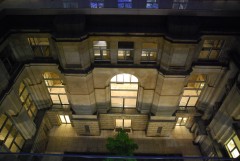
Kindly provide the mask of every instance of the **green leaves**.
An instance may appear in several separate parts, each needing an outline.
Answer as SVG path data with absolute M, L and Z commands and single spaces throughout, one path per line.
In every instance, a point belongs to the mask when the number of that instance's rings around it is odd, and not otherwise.
M 123 156 L 133 156 L 133 152 L 137 149 L 138 149 L 138 145 L 131 139 L 129 137 L 127 133 L 126 133 L 122 128 L 114 138 L 109 137 L 107 140 L 107 142 L 106 146 L 108 150 L 109 150 L 112 155 Z M 105 161 L 113 161 L 111 160 L 123 161 L 127 160 L 128 161 L 133 161 L 136 159 L 108 159 Z

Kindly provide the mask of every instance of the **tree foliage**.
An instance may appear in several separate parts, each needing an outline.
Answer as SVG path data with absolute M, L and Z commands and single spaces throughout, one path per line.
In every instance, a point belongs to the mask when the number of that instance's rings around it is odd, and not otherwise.
M 138 146 L 133 140 L 129 138 L 128 134 L 127 134 L 122 128 L 114 138 L 110 137 L 107 139 L 107 143 L 106 146 L 108 150 L 109 150 L 112 155 L 123 156 L 133 156 L 133 152 L 137 149 L 138 149 Z M 130 160 L 132 161 L 136 159 L 107 159 L 108 161 L 112 160 L 123 161 L 125 160 L 130 161 Z

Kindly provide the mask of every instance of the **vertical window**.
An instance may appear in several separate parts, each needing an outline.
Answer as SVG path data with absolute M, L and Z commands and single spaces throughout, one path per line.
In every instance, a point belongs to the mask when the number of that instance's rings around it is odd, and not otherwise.
M 116 131 L 120 131 L 118 130 L 123 129 L 127 132 L 131 132 L 128 130 L 131 129 L 131 119 L 116 119 L 115 126 L 116 124 L 115 128 L 116 126 Z
M 179 126 L 185 126 L 187 122 L 188 118 L 186 117 L 178 117 L 176 125 Z
M 134 54 L 134 43 L 132 42 L 118 42 L 118 61 L 121 62 L 133 62 Z
M 180 101 L 179 106 L 180 110 L 186 110 L 188 106 L 189 107 L 195 107 L 195 106 L 202 91 L 205 84 L 206 78 L 206 76 L 204 75 L 191 75 L 188 82 L 186 87 L 184 88 L 183 95 Z
M 125 108 L 136 108 L 137 97 L 138 89 L 138 80 L 135 76 L 128 74 L 118 74 L 111 79 L 111 105 L 112 107 Z
M 6 46 L 8 47 L 5 47 L 3 51 L 0 54 L 0 59 L 2 62 L 6 70 L 9 74 L 9 75 L 13 74 L 15 69 L 18 65 L 16 60 L 10 47 L 11 46 Z
M 158 2 L 157 4 L 156 0 L 147 0 L 146 4 L 146 8 L 153 9 L 157 9 L 158 7 Z
M 75 1 L 77 0 L 63 0 L 63 8 L 78 8 L 78 2 Z
M 157 58 L 157 44 L 155 43 L 143 43 L 142 50 L 141 58 L 141 62 L 148 62 L 146 63 L 156 62 Z
M 110 52 L 108 43 L 105 41 L 93 41 L 93 47 L 94 57 L 95 61 L 110 60 Z
M 85 128 L 85 132 L 86 134 L 90 134 L 90 129 L 89 125 L 85 125 L 84 128 Z
M 240 141 L 237 135 L 235 134 L 230 140 L 226 142 L 225 146 L 231 158 L 236 158 L 240 156 Z
M 71 124 L 70 118 L 69 115 L 59 115 L 60 120 L 62 124 Z
M 104 0 L 90 0 L 90 8 L 104 8 Z
M 63 82 L 57 74 L 51 72 L 47 72 L 43 74 L 44 80 L 48 90 L 50 94 L 50 96 L 54 105 L 62 105 L 62 107 L 64 107 L 63 105 L 67 105 L 69 104 L 65 89 L 64 85 L 61 83 Z
M 25 141 L 25 140 L 22 136 L 18 131 L 11 121 L 8 116 L 4 114 L 0 114 L 0 139 L 7 148 L 12 152 L 20 152 L 22 148 Z M 1 148 L 0 150 L 1 152 Z
M 173 0 L 173 3 L 172 8 L 175 9 L 186 9 L 187 7 L 188 0 Z
M 29 39 L 28 37 L 28 42 L 32 49 L 35 57 L 47 57 L 51 56 L 50 51 L 49 42 L 48 38 L 38 38 L 30 37 Z
M 22 82 L 20 85 L 19 89 L 19 93 L 20 99 L 24 108 L 25 108 L 27 112 L 30 117 L 30 118 L 34 119 L 35 118 L 37 113 L 37 109 L 33 101 L 31 96 L 28 91 L 26 85 Z
M 222 48 L 224 44 L 224 40 L 205 40 L 203 44 L 203 46 L 199 56 L 199 59 L 206 60 L 214 60 L 218 59 L 219 56 L 221 52 Z
M 132 8 L 132 0 L 118 0 L 118 8 Z

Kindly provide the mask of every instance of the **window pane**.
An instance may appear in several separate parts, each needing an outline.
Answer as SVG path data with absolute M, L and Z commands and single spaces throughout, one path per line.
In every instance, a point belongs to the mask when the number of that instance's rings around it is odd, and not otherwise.
M 189 118 L 184 117 L 182 120 L 180 125 L 184 126 L 186 123 L 188 119 Z
M 238 149 L 236 147 L 231 153 L 234 159 L 235 158 L 236 158 L 240 155 Z
M 137 90 L 138 88 L 138 84 L 133 84 L 127 83 L 121 84 L 115 83 L 111 83 L 111 89 L 122 89 Z
M 125 98 L 124 100 L 125 102 L 124 103 L 124 107 L 133 108 L 137 107 L 136 106 L 136 101 L 138 100 L 134 99 Z
M 52 100 L 53 104 L 60 104 L 61 103 L 59 99 L 59 96 L 57 95 L 50 95 L 50 96 Z
M 209 53 L 210 53 L 209 50 L 204 50 L 200 52 L 199 59 L 208 59 Z
M 13 140 L 17 133 L 17 131 L 15 127 L 13 127 L 5 142 L 5 144 L 9 149 L 11 145 L 11 144 L 13 141 Z
M 182 121 L 182 117 L 179 117 L 176 124 L 177 126 L 180 125 L 181 121 Z
M 111 98 L 111 103 L 112 107 L 123 107 L 123 98 Z
M 179 105 L 180 106 L 186 106 L 188 101 L 189 97 L 182 97 L 180 102 Z
M 15 139 L 15 142 L 21 149 L 25 141 L 24 139 L 20 134 L 19 132 L 17 136 Z
M 229 150 L 230 151 L 231 151 L 236 147 L 233 141 L 234 140 L 230 140 L 228 144 L 227 145 L 227 146 Z
M 118 74 L 117 77 L 117 82 L 123 82 L 124 78 L 123 80 L 124 77 L 123 74 Z
M 122 129 L 123 125 L 123 119 L 116 119 L 116 127 L 121 127 Z
M 13 143 L 10 150 L 12 152 L 19 152 L 21 150 Z
M 0 114 L 0 129 L 1 129 L 3 125 L 7 118 L 8 117 L 4 114 Z M 1 134 L 0 133 L 0 135 L 1 135 Z
M 187 106 L 195 106 L 198 99 L 198 97 L 190 97 L 190 99 Z
M 129 74 L 123 74 L 124 76 L 124 82 L 130 82 L 130 79 L 131 75 Z
M 209 56 L 209 59 L 217 59 L 220 51 L 218 50 L 212 50 Z
M 54 87 L 52 88 L 48 88 L 49 92 L 52 93 L 66 93 L 66 92 L 64 87 Z
M 66 123 L 70 124 L 71 123 L 70 119 L 68 115 L 65 115 L 65 117 Z
M 7 120 L 7 121 L 2 130 L 0 134 L 0 140 L 5 140 L 6 137 L 8 133 L 12 126 L 12 124 L 10 120 Z
M 64 115 L 59 115 L 60 119 L 62 123 L 66 123 L 66 121 Z
M 124 119 L 124 128 L 131 128 L 131 119 Z
M 137 91 L 111 91 L 111 96 L 115 96 L 130 97 L 137 97 Z
M 184 90 L 183 95 L 186 96 L 198 96 L 197 90 Z
M 64 104 L 69 104 L 68 100 L 67 95 L 59 95 L 61 100 L 61 103 Z

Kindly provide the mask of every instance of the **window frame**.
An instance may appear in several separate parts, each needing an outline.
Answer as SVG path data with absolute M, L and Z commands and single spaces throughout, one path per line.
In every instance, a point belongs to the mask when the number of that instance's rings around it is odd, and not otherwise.
M 106 46 L 98 46 L 94 45 L 94 42 L 97 42 L 95 41 L 93 41 L 93 49 L 94 61 L 110 61 L 111 59 L 109 45 L 110 44 L 106 41 L 105 40 Z M 99 51 L 99 53 L 101 55 L 97 56 L 96 55 L 96 51 Z M 103 52 L 106 52 L 106 56 L 104 55 L 105 53 Z
M 146 0 L 146 9 L 158 9 L 159 7 L 159 3 L 158 5 L 157 0 Z
M 187 9 L 188 1 L 189 0 L 173 0 L 172 5 L 172 9 L 184 10 Z
M 62 125 L 63 124 L 71 124 L 71 120 L 69 115 L 63 114 L 59 114 L 58 117 Z M 63 115 L 64 120 L 63 122 L 61 115 L 62 117 Z M 67 118 L 68 118 L 68 119 L 67 120 Z
M 202 59 L 202 61 L 206 60 L 204 61 L 209 60 L 218 60 L 222 52 L 222 50 L 225 44 L 225 40 L 219 39 L 205 39 L 203 42 L 201 51 L 200 52 L 198 58 L 201 62 Z M 210 47 L 204 47 L 205 43 L 205 41 L 212 41 L 213 43 L 213 45 Z M 208 53 L 206 58 L 202 58 L 200 57 L 202 52 L 208 52 Z M 213 53 L 213 51 L 217 51 L 217 54 L 219 54 L 215 57 L 217 58 L 211 58 L 211 57 Z M 214 43 L 217 41 L 217 45 L 215 46 L 214 47 Z M 220 43 L 220 47 L 218 46 Z
M 228 153 L 230 156 L 230 157 L 235 158 L 239 158 L 240 156 L 240 145 L 237 145 L 234 139 L 234 137 L 237 137 L 239 141 L 240 140 L 236 134 L 234 133 L 230 139 L 225 143 L 225 148 L 227 149 Z M 228 144 L 232 141 L 234 144 L 234 148 L 231 150 L 229 149 Z M 233 157 L 232 152 L 235 150 L 237 150 L 239 154 L 237 157 Z
M 37 37 L 31 36 L 33 37 L 28 37 L 27 40 L 28 40 L 28 44 L 29 44 L 33 52 L 34 56 L 34 57 L 39 58 L 47 57 L 46 58 L 53 56 L 51 54 L 50 46 L 50 42 L 48 37 Z M 49 44 L 45 45 L 37 43 L 37 39 L 42 39 L 40 38 L 45 38 L 47 39 L 47 43 Z
M 131 9 L 133 6 L 132 6 L 133 5 L 132 0 L 119 0 L 117 2 L 118 3 L 118 8 L 127 8 L 127 9 L 130 8 Z M 122 5 L 123 5 L 123 6 Z M 122 6 L 122 7 L 121 7 Z
M 94 8 L 92 9 L 97 8 L 104 8 L 104 0 L 90 0 L 90 8 Z M 91 4 L 96 3 L 96 7 L 92 7 L 94 6 Z M 101 5 L 103 6 L 100 6 Z

